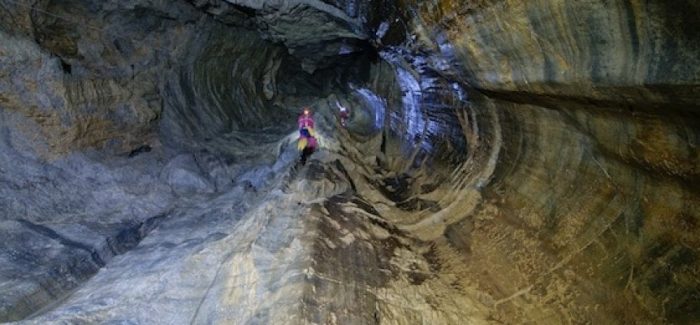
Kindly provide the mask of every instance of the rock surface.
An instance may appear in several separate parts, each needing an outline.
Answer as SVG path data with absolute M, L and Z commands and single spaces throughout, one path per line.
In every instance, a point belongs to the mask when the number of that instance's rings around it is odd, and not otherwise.
M 686 28 L 694 23 L 700 7 L 690 1 L 668 4 L 625 1 L 557 2 L 476 1 L 472 2 L 437 1 L 416 3 L 420 12 L 416 30 L 427 36 L 439 34 L 452 46 L 441 45 L 438 38 L 427 43 L 462 65 L 455 78 L 472 87 L 470 108 L 476 116 L 492 115 L 491 120 L 477 117 L 481 139 L 490 150 L 497 151 L 496 165 L 482 195 L 483 204 L 470 216 L 450 219 L 441 239 L 475 261 L 486 259 L 503 261 L 470 267 L 475 274 L 488 270 L 491 279 L 476 282 L 485 288 L 491 280 L 499 284 L 497 313 L 505 322 L 512 313 L 552 323 L 566 318 L 574 322 L 659 322 L 686 323 L 698 320 L 697 276 L 698 230 L 694 225 L 698 217 L 700 157 L 698 152 L 700 101 L 698 96 L 700 35 Z M 551 306 L 552 296 L 560 297 L 560 307 Z
M 700 322 L 699 270 L 700 134 L 700 36 L 695 29 L 700 6 L 692 2 L 586 1 L 507 1 L 206 0 L 148 1 L 44 0 L 31 4 L 6 0 L 0 7 L 0 237 L 0 320 L 31 324 L 98 323 L 155 324 L 465 324 L 518 323 L 687 324 Z M 321 148 L 304 167 L 297 164 L 295 118 L 301 106 L 313 106 Z M 347 129 L 338 124 L 336 101 L 350 108 L 351 116 Z

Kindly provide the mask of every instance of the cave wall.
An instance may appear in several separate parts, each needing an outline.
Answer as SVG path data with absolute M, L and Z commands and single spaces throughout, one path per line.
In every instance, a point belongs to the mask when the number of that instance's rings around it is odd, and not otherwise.
M 288 24 L 296 14 L 321 20 L 319 24 L 288 32 L 297 36 L 299 31 L 319 37 L 293 47 L 304 53 L 294 56 L 284 46 L 284 35 L 269 36 L 258 31 L 250 10 L 222 2 L 220 8 L 192 2 L 55 1 L 45 0 L 33 4 L 5 3 L 0 7 L 0 236 L 6 239 L 0 245 L 0 278 L 3 288 L 0 298 L 0 321 L 20 320 L 63 298 L 91 278 L 115 259 L 133 249 L 174 210 L 227 190 L 234 205 L 201 220 L 200 216 L 187 221 L 198 209 L 180 213 L 172 229 L 152 238 L 158 247 L 172 248 L 184 243 L 181 248 L 196 250 L 222 237 L 245 211 L 252 196 L 269 183 L 294 156 L 292 146 L 280 147 L 280 141 L 292 131 L 298 108 L 316 98 L 315 87 L 329 93 L 339 69 L 325 67 L 329 60 L 317 52 L 335 55 L 347 44 L 350 57 L 357 50 L 352 40 L 359 37 L 349 22 L 332 14 L 345 15 L 326 5 L 267 7 L 265 13 L 274 19 L 276 13 L 286 15 Z M 134 283 L 150 283 L 134 276 L 133 282 L 115 290 L 137 295 L 144 293 Z M 154 255 L 154 270 L 174 265 Z M 194 282 L 206 289 L 201 277 L 193 277 Z M 182 256 L 169 251 L 169 257 L 183 261 Z M 124 263 L 123 270 L 134 270 L 134 264 Z M 178 244 L 169 243 L 171 237 L 178 237 Z M 299 57 L 311 59 L 305 66 Z M 279 87 L 278 79 L 289 83 Z M 98 281 L 97 288 L 107 285 Z
M 689 111 L 697 110 L 697 101 L 698 57 L 694 53 L 700 45 L 697 33 L 690 27 L 697 23 L 698 6 L 691 1 L 673 2 L 610 1 L 569 2 L 549 0 L 526 4 L 514 1 L 471 1 L 464 3 L 449 1 L 435 1 L 418 4 L 425 24 L 441 30 L 456 48 L 456 53 L 463 61 L 465 76 L 475 88 L 499 92 L 524 92 L 558 98 L 568 98 L 610 101 L 628 106 L 646 106 L 651 110 L 665 103 L 678 109 Z
M 282 123 L 281 117 L 289 117 L 284 114 L 279 114 L 281 109 L 272 105 L 272 100 L 276 95 L 276 78 L 279 67 L 286 54 L 283 49 L 264 41 L 253 31 L 216 26 L 208 26 L 211 30 L 194 40 L 189 55 L 178 64 L 178 69 L 174 69 L 163 78 L 165 93 L 164 99 L 167 109 L 160 124 L 161 130 L 167 138 L 175 138 L 181 141 L 197 141 L 203 138 L 240 130 L 254 130 Z
M 261 129 L 291 120 L 287 98 L 297 96 L 297 92 L 308 92 L 330 79 L 324 71 L 312 76 L 313 71 L 334 68 L 341 46 L 350 54 L 362 51 L 357 43 L 362 37 L 356 22 L 339 9 L 320 2 L 295 4 L 276 3 L 261 9 L 223 1 L 199 2 L 178 1 L 172 4 L 139 2 L 132 3 L 77 1 L 62 2 L 46 0 L 33 5 L 11 4 L 2 10 L 3 54 L 3 103 L 6 108 L 29 118 L 27 129 L 38 134 L 33 145 L 45 157 L 59 157 L 77 150 L 107 148 L 115 152 L 127 152 L 147 142 L 157 142 L 159 131 L 175 145 L 232 131 Z M 283 97 L 278 88 L 279 78 L 298 87 L 291 91 L 282 84 Z M 269 24 L 286 21 L 277 32 Z M 302 22 L 293 20 L 302 16 L 307 17 Z M 314 35 L 303 40 L 299 35 Z M 317 78 L 318 84 L 308 83 Z
M 247 101 L 264 100 L 262 82 L 244 84 L 229 80 L 249 74 L 249 70 L 265 71 L 267 61 L 249 59 L 239 75 L 224 76 L 228 69 L 215 69 L 216 64 L 226 63 L 224 51 L 249 46 L 276 48 L 251 34 L 221 33 L 224 40 L 197 36 L 218 34 L 223 23 L 208 19 L 207 15 L 185 2 L 143 2 L 39 1 L 32 6 L 22 3 L 3 4 L 0 10 L 0 212 L 0 234 L 4 239 L 0 247 L 2 293 L 0 297 L 0 321 L 19 320 L 62 298 L 90 278 L 116 257 L 134 248 L 166 216 L 172 205 L 202 193 L 210 193 L 234 187 L 233 175 L 240 172 L 227 159 L 186 152 L 183 127 L 191 124 L 201 106 L 189 105 L 182 116 L 177 116 L 179 100 L 195 89 L 199 92 L 196 99 L 209 104 L 201 114 L 218 114 L 221 118 L 206 129 L 222 132 L 237 125 L 231 121 L 242 106 L 248 108 L 249 115 L 260 118 L 255 112 L 269 106 L 248 106 L 218 97 L 235 92 L 248 94 Z M 207 66 L 198 61 L 204 54 L 221 57 Z M 206 73 L 205 66 L 219 73 L 215 80 Z M 186 83 L 178 88 L 167 87 L 168 83 L 182 81 Z M 258 152 L 264 147 L 265 137 L 258 137 Z M 211 90 L 210 78 L 220 84 L 215 92 Z M 175 123 L 167 123 L 173 115 L 181 118 Z M 197 78 L 186 79 L 198 69 Z M 266 84 L 274 89 L 275 79 Z M 249 81 L 260 76 L 250 74 Z M 243 37 L 250 42 L 237 42 Z
M 420 234 L 422 224 L 426 235 L 458 251 L 468 261 L 471 274 L 489 274 L 471 283 L 504 300 L 496 304 L 499 312 L 517 313 L 531 319 L 607 322 L 626 322 L 650 319 L 684 323 L 698 318 L 697 274 L 699 199 L 698 176 L 699 158 L 698 55 L 700 35 L 689 26 L 697 25 L 698 5 L 688 2 L 591 1 L 587 2 L 542 1 L 532 2 L 502 1 L 435 1 L 414 3 L 419 9 L 411 24 L 420 49 L 445 54 L 439 40 L 446 38 L 462 69 L 452 76 L 469 88 L 470 103 L 466 110 L 481 115 L 477 151 L 497 151 L 497 161 L 479 197 L 483 202 L 470 213 L 444 219 L 448 224 L 442 236 L 430 235 L 433 223 L 420 221 L 412 225 Z M 546 305 L 555 296 L 563 299 L 565 308 Z M 486 172 L 489 161 L 476 159 L 474 167 Z M 476 187 L 477 177 L 466 176 Z M 496 112 L 496 120 L 483 117 Z M 493 261 L 480 268 L 481 260 Z
M 43 157 L 57 157 L 77 150 L 107 147 L 116 152 L 128 151 L 152 138 L 163 107 L 160 91 L 160 72 L 167 69 L 183 55 L 181 49 L 188 45 L 177 38 L 187 39 L 194 31 L 194 26 L 175 21 L 195 20 L 199 13 L 182 4 L 170 6 L 141 7 L 133 4 L 92 3 L 80 1 L 60 2 L 43 0 L 34 7 L 24 4 L 5 5 L 3 12 L 3 73 L 9 74 L 3 80 L 3 108 L 18 112 L 29 119 L 28 132 L 33 133 L 34 146 Z

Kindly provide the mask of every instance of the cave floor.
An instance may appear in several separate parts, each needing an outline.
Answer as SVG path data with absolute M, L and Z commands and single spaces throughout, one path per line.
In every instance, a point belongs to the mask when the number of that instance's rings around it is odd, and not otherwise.
M 320 324 L 379 323 L 471 323 L 483 322 L 487 313 L 487 307 L 464 293 L 458 274 L 450 273 L 448 264 L 432 244 L 419 241 L 388 223 L 370 203 L 352 191 L 348 174 L 335 153 L 321 151 L 305 166 L 294 166 L 274 176 L 266 189 L 235 188 L 223 194 L 210 194 L 187 200 L 168 212 L 164 219 L 133 249 L 115 257 L 94 276 L 63 299 L 46 308 L 26 323 L 64 322 L 75 323 L 131 322 L 146 323 L 316 323 Z
M 595 312 L 595 299 L 571 283 L 586 286 L 585 280 L 575 277 L 564 261 L 537 246 L 538 241 L 528 238 L 519 223 L 492 222 L 494 218 L 512 219 L 494 203 L 498 198 L 481 197 L 470 216 L 459 223 L 462 234 L 457 242 L 449 230 L 443 235 L 429 240 L 411 222 L 440 211 L 454 214 L 467 213 L 463 206 L 446 207 L 427 199 L 392 202 L 410 181 L 380 169 L 368 169 L 366 162 L 377 157 L 363 157 L 359 147 L 330 138 L 304 167 L 296 163 L 296 151 L 289 136 L 265 149 L 278 152 L 274 161 L 259 159 L 257 167 L 246 162 L 247 170 L 236 185 L 224 191 L 180 194 L 151 227 L 140 242 L 115 256 L 94 275 L 21 323 L 35 324 L 54 323 L 87 324 L 95 323 L 240 324 L 442 324 L 563 323 L 585 319 L 609 321 L 605 312 Z M 432 193 L 449 196 L 450 187 Z

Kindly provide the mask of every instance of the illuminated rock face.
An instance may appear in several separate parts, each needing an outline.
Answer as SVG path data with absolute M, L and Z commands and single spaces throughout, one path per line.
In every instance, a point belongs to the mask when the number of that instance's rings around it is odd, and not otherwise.
M 666 4 L 629 1 L 321 1 L 312 0 L 127 2 L 126 1 L 41 1 L 33 8 L 13 3 L 0 12 L 0 213 L 0 321 L 23 320 L 27 323 L 262 323 L 269 324 L 694 323 L 700 320 L 699 240 L 700 38 L 696 29 L 700 6 L 688 0 Z M 297 165 L 295 118 L 302 106 L 312 106 L 322 147 L 305 167 Z M 351 109 L 348 128 L 340 127 L 336 102 Z
M 483 149 L 498 151 L 498 160 L 483 193 L 483 203 L 477 212 L 451 222 L 440 240 L 464 253 L 474 276 L 488 271 L 488 277 L 477 282 L 501 300 L 516 292 L 522 296 L 498 304 L 498 315 L 518 314 L 535 319 L 610 322 L 658 321 L 687 322 L 697 320 L 697 272 L 699 176 L 698 69 L 700 34 L 688 28 L 700 8 L 691 2 L 669 4 L 620 1 L 567 2 L 553 1 L 527 2 L 503 1 L 457 2 L 417 2 L 422 20 L 418 24 L 426 35 L 442 34 L 452 46 L 451 51 L 463 67 L 458 78 L 473 88 L 470 108 L 481 116 L 493 114 L 496 121 L 481 123 L 481 133 L 495 133 L 488 137 L 481 136 Z M 556 307 L 550 303 L 554 296 L 562 304 Z

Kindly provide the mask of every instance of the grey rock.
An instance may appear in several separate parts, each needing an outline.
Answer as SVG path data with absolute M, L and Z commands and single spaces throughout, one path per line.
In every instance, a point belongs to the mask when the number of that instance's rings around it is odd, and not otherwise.
M 213 185 L 205 176 L 192 155 L 183 154 L 175 157 L 166 165 L 161 173 L 161 176 L 173 190 L 179 195 L 190 194 L 194 192 L 212 193 L 215 189 Z

